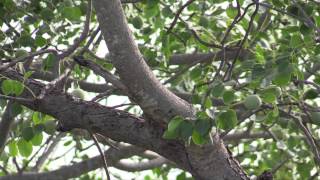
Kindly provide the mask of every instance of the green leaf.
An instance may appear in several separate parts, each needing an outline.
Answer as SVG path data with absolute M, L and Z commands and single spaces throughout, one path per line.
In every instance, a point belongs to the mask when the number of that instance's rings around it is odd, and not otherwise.
M 270 124 L 274 123 L 274 121 L 278 119 L 277 116 L 274 111 L 269 111 L 266 116 L 264 120 L 264 123 L 267 125 L 272 125 Z
M 312 28 L 309 27 L 304 24 L 303 23 L 300 27 L 300 31 L 303 35 L 307 35 L 311 33 L 312 32 Z
M 210 98 L 206 98 L 205 103 L 205 108 L 208 109 L 212 107 L 212 100 Z
M 18 96 L 22 93 L 24 89 L 24 85 L 20 82 L 15 80 L 7 79 L 3 81 L 2 84 L 1 88 L 3 93 L 6 95 L 13 94 Z
M 217 116 L 217 127 L 224 130 L 228 130 L 234 128 L 237 124 L 238 123 L 237 116 L 235 111 L 231 109 L 226 110 L 228 111 L 222 112 Z
M 180 124 L 181 123 L 184 121 L 182 117 L 178 116 L 175 117 L 171 120 L 170 121 L 168 125 L 168 131 L 175 131 L 178 127 Z
M 15 102 L 14 104 L 13 102 L 12 108 L 12 112 L 14 117 L 22 113 L 23 109 L 21 105 Z
M 38 146 L 41 145 L 43 138 L 43 136 L 41 132 L 36 134 L 35 134 L 32 139 L 31 142 L 34 146 Z
M 39 112 L 34 112 L 32 116 L 32 119 L 35 124 L 38 124 L 42 122 L 45 115 L 43 113 Z
M 164 132 L 163 137 L 163 138 L 168 139 L 174 139 L 178 138 L 179 134 L 178 128 L 180 124 L 184 121 L 181 116 L 177 116 L 170 120 L 170 121 L 168 125 L 168 127 L 166 131 Z
M 44 70 L 47 71 L 49 70 L 54 66 L 55 62 L 56 60 L 57 62 L 57 58 L 54 54 L 50 53 L 46 59 L 44 60 L 43 65 Z
M 170 131 L 166 130 L 163 135 L 162 137 L 165 139 L 177 139 L 178 137 L 178 132 L 172 131 Z
M 266 71 L 262 64 L 257 63 L 256 65 L 255 63 L 252 69 L 252 79 L 255 80 L 259 79 L 263 77 L 265 77 Z
M 44 130 L 46 133 L 51 135 L 55 133 L 56 131 L 56 122 L 52 120 L 48 120 L 50 121 L 46 121 L 44 124 L 45 128 Z
M 215 82 L 213 85 L 212 91 L 212 95 L 215 97 L 221 97 L 222 93 L 223 94 L 225 87 L 224 89 L 224 84 L 221 82 Z
M 273 82 L 275 85 L 282 86 L 288 85 L 290 83 L 293 70 L 292 64 L 291 64 L 287 62 L 282 62 L 278 65 L 277 70 L 277 72 L 273 80 Z
M 291 73 L 277 73 L 275 77 L 274 78 L 273 83 L 280 86 L 284 86 L 290 83 L 291 79 Z
M 229 104 L 233 102 L 236 98 L 235 91 L 233 90 L 227 90 L 223 92 L 223 99 L 224 103 Z
M 235 18 L 235 16 L 236 16 L 238 12 L 236 8 L 230 6 L 230 7 L 227 8 L 226 12 L 228 17 L 231 18 Z
M 18 154 L 18 150 L 16 142 L 17 141 L 11 140 L 9 144 L 8 145 L 9 151 L 9 155 L 14 157 Z
M 24 75 L 24 79 L 29 79 L 27 78 L 31 77 L 31 75 L 35 72 L 33 71 L 27 71 Z
M 310 115 L 311 113 L 311 117 L 312 123 L 313 123 L 317 125 L 320 125 L 320 112 L 311 112 Z
M 300 34 L 294 34 L 291 36 L 290 45 L 291 47 L 296 48 L 294 47 L 299 47 L 303 42 L 303 41 Z
M 205 144 L 207 142 L 207 138 L 204 138 L 199 132 L 195 131 L 193 131 L 192 135 L 192 139 L 195 144 L 200 145 Z
M 269 86 L 265 89 L 263 90 L 261 94 L 272 94 L 276 96 L 277 97 L 281 96 L 282 92 L 280 87 L 272 85 L 270 86 Z
M 62 16 L 67 19 L 71 21 L 79 21 L 81 17 L 82 13 L 81 15 L 81 9 L 78 7 L 64 7 L 62 11 Z
M 47 44 L 47 40 L 41 36 L 37 36 L 35 40 L 35 45 L 39 47 L 45 46 Z
M 281 1 L 277 0 L 272 0 L 272 2 L 276 7 L 280 7 L 284 5 L 283 4 Z
M 48 9 L 49 8 L 45 8 L 41 10 L 40 14 L 42 18 L 46 21 L 50 21 L 54 18 L 54 14 L 53 14 L 52 10 Z
M 197 121 L 196 119 L 194 126 L 194 130 L 198 132 L 201 136 L 204 136 L 208 134 L 211 128 L 211 123 L 209 119 L 198 119 Z
M 17 142 L 18 150 L 19 148 L 19 152 L 23 157 L 27 157 L 31 155 L 33 148 L 31 142 L 27 142 L 26 140 L 22 139 L 21 139 Z
M 26 127 L 22 129 L 21 135 L 26 141 L 30 141 L 33 137 L 34 136 L 34 132 L 32 127 Z
M 201 16 L 199 20 L 199 25 L 206 28 L 209 26 L 209 21 L 205 16 Z
M 33 47 L 34 45 L 34 39 L 30 36 L 32 35 L 26 34 L 22 35 L 18 40 L 18 42 L 21 46 L 28 47 Z
M 179 137 L 180 137 L 185 140 L 187 140 L 191 135 L 192 137 L 193 127 L 192 125 L 191 122 L 184 120 L 179 126 Z
M 313 99 L 317 98 L 319 94 L 317 90 L 315 89 L 308 89 L 305 93 L 304 92 L 303 99 Z
M 265 64 L 264 49 L 262 49 L 262 48 L 260 45 L 256 45 L 256 49 L 255 53 L 256 59 L 258 62 L 258 63 L 263 64 Z
M 200 78 L 202 73 L 202 69 L 198 68 L 193 68 L 195 69 L 191 70 L 190 75 L 191 79 L 195 80 Z
M 274 103 L 277 99 L 276 95 L 274 93 L 268 92 L 263 92 L 265 93 L 261 94 L 261 97 L 264 102 L 269 103 Z
M 297 170 L 303 179 L 307 179 L 311 176 L 310 172 L 312 171 L 313 167 L 314 166 L 311 166 L 306 163 L 298 163 L 297 166 Z

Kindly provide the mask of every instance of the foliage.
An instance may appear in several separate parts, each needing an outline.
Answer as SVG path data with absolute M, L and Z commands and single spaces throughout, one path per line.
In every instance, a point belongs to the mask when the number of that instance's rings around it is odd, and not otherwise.
M 319 172 L 319 159 L 315 158 L 314 151 L 319 150 L 320 128 L 320 117 L 319 113 L 320 71 L 320 5 L 318 1 L 293 1 L 283 0 L 261 1 L 256 14 L 257 5 L 248 0 L 228 1 L 217 0 L 195 1 L 185 7 L 180 14 L 176 14 L 186 1 L 164 0 L 142 0 L 137 3 L 127 3 L 123 5 L 127 20 L 146 62 L 152 69 L 157 78 L 176 94 L 187 94 L 186 98 L 198 111 L 195 119 L 186 119 L 180 116 L 173 117 L 167 126 L 162 138 L 174 140 L 182 140 L 189 145 L 193 143 L 200 146 L 210 142 L 210 132 L 220 132 L 225 135 L 247 132 L 248 138 L 227 142 L 230 149 L 249 174 L 260 174 L 266 170 L 272 170 L 276 179 L 306 179 Z M 65 51 L 79 40 L 85 22 L 87 1 L 73 0 L 18 1 L 12 0 L 0 0 L 0 57 L 3 64 L 22 58 L 26 61 L 16 63 L 13 67 L 23 74 L 25 79 L 18 81 L 1 76 L 1 109 L 3 113 L 10 101 L 7 97 L 18 97 L 25 91 L 31 91 L 23 85 L 24 80 L 32 78 L 47 81 L 52 79 L 41 76 L 40 72 L 63 74 L 73 60 L 71 55 L 59 61 L 56 53 L 50 52 L 31 57 L 35 62 L 30 66 L 30 55 L 41 50 L 54 49 L 59 53 Z M 57 120 L 50 116 L 15 103 L 11 109 L 13 114 L 14 122 L 0 158 L 0 165 L 10 173 L 17 172 L 13 160 L 25 171 L 30 171 L 40 156 L 44 153 L 48 143 L 60 136 L 56 129 Z M 104 42 L 100 34 L 95 34 L 98 23 L 93 11 L 88 38 L 80 43 L 79 48 L 71 52 L 76 55 L 82 55 L 115 76 L 117 73 L 105 51 L 99 50 Z M 81 82 L 101 83 L 99 75 L 91 69 L 76 64 L 70 74 L 71 84 L 64 88 L 77 89 L 68 91 L 78 92 L 78 98 L 88 100 L 102 92 L 97 89 L 92 90 L 81 87 Z M 82 131 L 66 134 L 60 146 L 73 150 L 70 162 L 81 161 L 89 158 L 86 154 L 86 147 L 93 141 Z M 175 170 L 169 165 L 153 169 L 144 179 L 155 177 L 165 179 L 171 178 L 170 172 Z M 54 170 L 57 159 L 49 158 L 41 169 Z M 125 110 L 141 116 L 138 106 L 130 104 Z M 83 175 L 80 179 L 96 179 L 99 174 L 96 172 Z M 173 61 L 176 54 L 187 54 L 191 61 L 186 56 L 179 61 Z M 175 178 L 186 179 L 190 176 L 181 171 Z M 249 134 L 258 134 L 262 132 L 266 135 L 261 138 L 250 138 Z M 103 96 L 101 105 L 109 105 L 107 96 Z M 316 147 L 311 146 L 307 135 L 311 135 Z M 309 133 L 305 133 L 298 124 L 300 120 Z M 241 19 L 238 15 L 237 5 L 241 10 Z M 5 175 L 5 171 L 0 171 L 0 176 Z M 117 96 L 119 92 L 110 93 Z M 172 20 L 178 16 L 177 22 Z M 63 153 L 67 151 L 58 149 Z

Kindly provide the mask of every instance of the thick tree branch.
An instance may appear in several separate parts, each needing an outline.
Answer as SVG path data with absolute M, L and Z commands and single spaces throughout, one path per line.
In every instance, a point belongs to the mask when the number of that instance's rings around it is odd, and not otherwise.
M 194 113 L 193 108 L 186 102 L 176 96 L 162 85 L 156 78 L 144 60 L 134 40 L 126 20 L 119 0 L 95 0 L 93 4 L 96 10 L 98 21 L 109 51 L 111 60 L 115 67 L 122 81 L 128 88 L 130 96 L 135 103 L 139 104 L 144 111 L 144 113 L 149 115 L 153 119 L 160 121 L 166 121 L 176 115 L 181 115 L 185 117 L 192 117 Z
M 162 139 L 164 128 L 161 124 L 136 117 L 126 112 L 103 106 L 93 102 L 88 102 L 77 99 L 73 99 L 70 95 L 64 93 L 59 90 L 54 89 L 46 94 L 43 98 L 34 100 L 34 102 L 19 102 L 31 109 L 48 114 L 58 119 L 62 130 L 69 130 L 75 128 L 85 129 L 90 128 L 92 132 L 97 133 L 115 140 L 121 142 L 121 141 L 135 145 L 155 152 L 167 159 L 177 164 L 177 167 L 181 168 L 190 172 L 198 179 L 212 179 L 212 177 L 219 179 L 226 177 L 233 179 L 245 179 L 247 178 L 242 169 L 237 164 L 236 160 L 233 159 L 225 148 L 218 136 L 213 137 L 212 144 L 208 144 L 200 147 L 193 145 L 186 147 L 180 141 L 166 140 Z M 25 86 L 32 90 L 34 94 L 39 95 L 45 85 L 37 81 L 30 80 L 24 80 Z M 1 74 L 9 78 L 22 81 L 24 77 L 13 70 L 9 69 Z M 29 91 L 25 91 L 21 97 L 29 99 L 34 98 Z
M 187 160 L 184 151 L 184 146 L 176 141 L 171 141 L 162 139 L 162 135 L 164 131 L 164 127 L 157 123 L 149 123 L 144 120 L 126 112 L 103 106 L 97 103 L 82 101 L 78 99 L 74 99 L 69 95 L 64 93 L 59 90 L 54 89 L 40 99 L 35 99 L 34 102 L 27 102 L 23 101 L 19 102 L 31 109 L 48 114 L 58 119 L 63 129 L 68 130 L 75 128 L 85 129 L 89 128 L 94 132 L 105 136 L 120 142 L 125 142 L 154 151 L 166 158 L 178 164 L 182 169 L 190 170 L 187 165 Z M 24 82 L 26 86 L 33 91 L 34 94 L 39 95 L 45 86 L 44 84 L 33 80 L 25 80 Z M 9 78 L 22 81 L 24 77 L 11 70 L 0 73 Z M 32 99 L 33 97 L 29 91 L 25 91 L 21 97 Z

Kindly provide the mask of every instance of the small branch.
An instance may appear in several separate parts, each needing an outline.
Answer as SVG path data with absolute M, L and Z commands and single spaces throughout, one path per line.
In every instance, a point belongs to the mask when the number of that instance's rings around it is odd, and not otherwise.
M 8 175 L 9 173 L 6 169 L 6 168 L 0 165 L 0 169 L 4 172 L 4 174 Z
M 291 159 L 291 157 L 287 157 L 280 162 L 274 167 L 272 168 L 271 173 L 274 174 L 284 165 Z
M 205 46 L 209 47 L 214 48 L 222 49 L 223 47 L 219 45 L 213 43 L 209 43 L 201 39 L 194 30 L 189 28 L 190 31 L 197 41 L 204 45 Z
M 239 48 L 234 59 L 233 60 L 229 69 L 226 73 L 225 77 L 227 80 L 231 78 L 232 74 L 232 71 L 238 58 L 240 54 L 240 52 L 249 35 L 253 25 L 254 19 L 258 12 L 259 8 L 259 0 L 255 0 L 256 2 L 255 1 L 256 6 L 255 10 L 252 15 L 247 29 L 246 32 L 246 33 L 243 39 L 240 43 Z
M 169 34 L 176 24 L 178 19 L 180 16 L 180 15 L 185 8 L 195 1 L 196 0 L 188 0 L 184 5 L 179 8 L 174 18 L 174 19 L 171 24 L 169 28 L 167 29 L 167 33 Z
M 83 55 L 85 53 L 83 52 L 89 51 L 89 47 L 92 43 L 97 35 L 100 31 L 100 29 L 98 26 L 97 28 L 92 34 L 90 37 L 90 38 L 86 44 L 82 49 L 80 53 L 79 54 L 79 55 Z
M 243 139 L 258 139 L 260 138 L 267 139 L 271 138 L 270 134 L 266 133 L 267 132 L 253 133 L 248 133 L 245 131 L 246 132 L 238 133 L 229 134 L 223 137 L 223 140 L 226 141 L 239 141 Z
M 9 96 L 1 94 L 0 95 L 0 100 L 2 98 L 3 99 L 12 100 L 15 101 L 13 100 L 19 101 L 28 102 L 32 102 L 35 100 L 31 99 L 28 99 L 19 97 Z
M 78 57 L 74 57 L 75 62 L 76 62 L 80 65 L 86 67 L 90 69 L 95 73 L 101 76 L 105 79 L 106 82 L 110 82 L 111 83 L 116 87 L 124 91 L 127 89 L 125 85 L 112 74 L 104 69 L 100 66 L 92 61 L 88 60 L 86 60 L 81 56 L 76 56 Z
M 285 113 L 294 120 L 294 121 L 298 127 L 302 130 L 306 137 L 308 143 L 311 148 L 312 151 L 315 157 L 315 160 L 319 167 L 320 163 L 320 158 L 319 151 L 317 147 L 316 143 L 310 132 L 301 121 L 300 119 L 296 117 L 291 114 L 285 112 L 285 111 L 279 110 Z
M 146 162 L 141 161 L 143 162 L 133 163 L 125 162 L 121 160 L 114 165 L 115 168 L 126 171 L 131 172 L 147 170 L 162 166 L 163 165 L 168 163 L 170 162 L 166 159 L 162 157 L 158 157 L 158 158 L 153 159 Z
M 56 55 L 57 55 L 57 51 L 52 49 L 44 49 L 46 50 L 42 50 L 35 52 L 28 54 L 30 55 L 20 57 L 11 61 L 7 64 L 0 66 L 0 72 L 5 70 L 9 68 L 10 67 L 11 67 L 20 62 L 22 62 L 26 60 L 26 59 L 33 58 L 35 56 L 36 56 L 48 53 L 52 53 Z
M 107 180 L 111 180 L 110 175 L 108 169 L 107 161 L 104 153 L 99 145 L 97 138 L 95 136 L 92 131 L 88 130 L 89 133 L 95 144 L 96 145 L 99 152 L 102 160 L 103 162 L 103 166 L 105 170 L 107 176 Z
M 4 112 L 2 115 L 1 121 L 0 124 L 0 155 L 2 154 L 10 129 L 11 126 L 14 121 L 14 116 L 12 112 L 12 108 L 13 102 L 11 99 L 8 103 Z
M 236 0 L 237 6 L 237 14 L 233 21 L 227 30 L 221 42 L 222 46 L 224 46 L 226 40 L 229 34 L 237 22 L 238 19 L 241 15 L 241 9 L 239 0 Z
M 293 2 L 298 8 L 304 17 L 305 19 L 306 24 L 316 30 L 316 32 L 320 34 L 320 30 L 315 24 L 312 20 L 307 14 L 303 8 L 301 6 L 296 0 L 292 0 Z
M 19 174 L 23 173 L 21 171 L 21 169 L 18 163 L 17 162 L 16 157 L 13 157 L 12 160 L 17 170 L 18 174 Z
M 121 0 L 122 5 L 123 4 L 136 3 L 141 2 L 141 0 Z
M 126 104 L 114 105 L 116 106 L 111 106 L 111 108 L 117 108 L 125 106 L 129 106 L 138 105 L 134 103 L 124 103 Z
M 25 171 L 29 164 L 39 153 L 46 145 L 49 145 L 47 144 L 51 141 L 52 137 L 51 135 L 46 141 L 46 142 L 42 144 L 38 150 L 26 161 L 21 169 L 23 171 Z
M 0 177 L 0 180 L 19 180 L 23 179 L 23 180 L 46 179 L 62 180 L 79 177 L 81 175 L 87 173 L 91 171 L 99 168 L 103 166 L 100 155 L 96 156 L 88 159 L 81 162 L 66 166 L 61 167 L 58 169 L 47 172 L 36 173 L 14 174 L 9 175 Z M 104 153 L 109 157 L 108 159 L 108 163 L 112 166 L 121 159 L 130 157 L 141 153 L 145 150 L 132 146 L 127 146 L 120 149 L 121 150 L 111 149 L 113 148 L 109 149 Z
M 90 23 L 92 11 L 92 1 L 90 0 L 88 0 L 88 4 L 86 14 L 86 18 L 83 31 L 82 32 L 79 38 L 75 40 L 74 44 L 71 46 L 65 51 L 59 55 L 59 59 L 63 59 L 68 56 L 72 54 L 80 45 L 86 38 L 88 34 L 89 30 Z
M 259 3 L 260 6 L 267 8 L 280 13 L 287 15 L 304 23 L 308 23 L 306 21 L 306 19 L 302 18 L 291 13 L 287 12 L 283 10 L 272 6 L 272 5 L 265 3 Z
M 40 170 L 42 166 L 45 162 L 49 156 L 54 150 L 60 141 L 61 139 L 64 135 L 64 133 L 59 133 L 52 141 L 52 142 L 47 149 L 38 159 L 35 164 L 31 169 L 31 171 L 38 172 L 39 168 Z

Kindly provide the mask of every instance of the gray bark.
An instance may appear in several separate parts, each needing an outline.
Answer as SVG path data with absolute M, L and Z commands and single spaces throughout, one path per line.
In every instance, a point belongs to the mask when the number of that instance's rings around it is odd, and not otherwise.
M 93 4 L 97 14 L 99 24 L 109 50 L 112 63 L 114 64 L 121 79 L 128 89 L 132 99 L 138 104 L 148 116 L 150 115 L 154 120 L 167 122 L 169 118 L 175 115 L 180 115 L 185 117 L 189 117 L 193 116 L 193 110 L 190 104 L 179 98 L 162 85 L 155 77 L 143 59 L 135 42 L 128 26 L 119 0 L 95 0 Z M 201 147 L 197 146 L 183 147 L 187 164 L 182 164 L 175 161 L 179 166 L 187 167 L 196 179 L 246 179 L 247 177 L 238 163 L 229 153 L 221 140 L 218 136 L 214 136 L 212 144 Z M 172 161 L 172 159 L 158 152 L 162 155 Z M 175 156 L 182 155 L 175 152 Z
M 178 114 L 187 117 L 192 117 L 194 113 L 193 109 L 189 104 L 173 94 L 158 81 L 144 60 L 134 40 L 131 32 L 127 24 L 121 5 L 121 1 L 109 0 L 98 1 L 96 0 L 93 3 L 97 16 L 100 27 L 110 53 L 111 60 L 119 74 L 120 78 L 127 87 L 129 91 L 130 97 L 134 102 L 140 105 L 144 112 L 154 119 L 160 121 L 165 121 Z
M 0 124 L 0 156 L 4 148 L 7 138 L 8 134 L 10 130 L 10 127 L 14 121 L 14 115 L 12 111 L 13 101 L 11 100 L 9 100 L 5 110 L 2 116 L 2 118 Z

